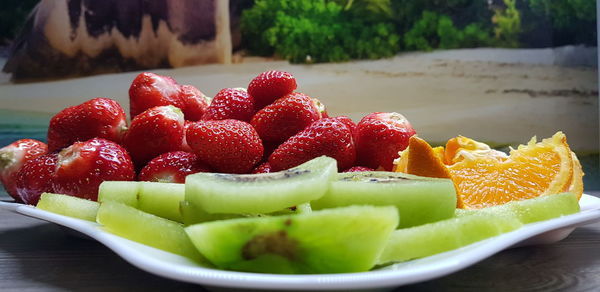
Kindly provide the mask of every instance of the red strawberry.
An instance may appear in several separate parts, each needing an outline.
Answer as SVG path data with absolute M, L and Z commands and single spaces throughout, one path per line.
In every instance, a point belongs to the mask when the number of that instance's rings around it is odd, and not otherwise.
M 258 109 L 270 104 L 277 99 L 294 91 L 297 87 L 296 81 L 292 74 L 286 72 L 273 70 L 261 73 L 250 82 L 248 86 L 248 92 L 255 100 L 256 105 Z
M 122 147 L 114 142 L 99 138 L 95 138 L 84 142 L 76 142 L 71 146 L 62 150 L 58 155 L 58 159 L 54 175 L 53 186 L 55 192 L 97 201 L 97 198 L 99 185 L 104 181 L 110 180 L 125 181 L 129 181 L 134 179 L 135 173 L 132 161 L 126 150 Z
M 376 169 L 381 167 L 387 171 L 391 171 L 393 167 L 393 160 L 399 157 L 398 152 L 404 150 L 408 145 L 410 137 L 416 134 L 416 132 L 406 118 L 400 114 L 395 112 L 389 113 L 375 112 L 364 117 L 358 124 L 355 133 L 355 140 L 357 152 L 357 164 Z
M 27 204 L 36 205 L 39 200 L 40 196 L 43 192 L 54 192 L 53 183 L 53 176 L 55 171 L 57 160 L 57 152 L 43 155 L 31 160 L 27 161 L 19 172 L 16 181 L 16 189 L 19 196 L 23 202 Z
M 163 153 L 182 150 L 182 146 L 184 141 L 184 117 L 182 112 L 177 108 L 173 106 L 159 106 L 147 110 L 137 116 L 132 120 L 130 128 L 125 135 L 123 144 L 128 151 L 137 167 L 143 167 L 147 162 Z
M 366 167 L 360 166 L 354 166 L 350 168 L 343 171 L 344 172 L 357 172 L 370 171 L 374 171 L 374 169 Z
M 137 180 L 144 181 L 164 182 L 175 183 L 184 183 L 187 175 L 199 172 L 209 172 L 208 168 L 202 164 L 196 154 L 182 151 L 175 151 L 162 154 L 150 161 L 141 171 Z
M 338 116 L 333 118 L 343 123 L 350 129 L 352 133 L 354 133 L 356 128 L 356 124 L 354 123 L 352 119 L 347 116 Z
M 279 99 L 257 112 L 252 118 L 250 122 L 260 136 L 263 141 L 279 144 L 285 141 L 292 136 L 322 117 L 321 110 L 318 106 L 319 102 L 301 93 L 291 93 Z
M 119 143 L 121 142 L 122 136 L 127 126 L 125 113 L 121 106 L 115 101 L 107 98 L 95 98 L 81 104 L 63 109 L 50 120 L 48 131 L 48 148 L 50 152 L 57 151 L 72 144 L 77 141 L 83 141 L 97 137 L 107 139 Z
M 200 159 L 202 161 L 218 172 L 233 173 L 249 173 L 253 168 L 261 159 L 264 151 L 262 143 L 258 135 L 252 126 L 246 122 L 230 119 L 224 120 L 200 121 L 190 125 L 186 133 L 187 142 Z
M 32 139 L 21 139 L 10 144 L 0 149 L 0 180 L 8 194 L 16 200 L 21 201 L 17 193 L 15 184 L 18 173 L 25 163 L 42 155 L 48 152 L 47 146 L 45 143 Z
M 183 105 L 183 112 L 186 120 L 195 121 L 200 120 L 204 114 L 210 103 L 210 99 L 199 90 L 195 87 L 190 85 L 182 85 L 180 88 L 180 98 Z
M 345 124 L 333 118 L 326 118 L 314 122 L 310 126 L 293 136 L 281 145 L 268 158 L 274 172 L 290 168 L 301 164 L 311 159 L 324 155 L 337 159 L 338 169 L 345 169 L 354 165 L 356 154 L 351 132 Z
M 272 169 L 270 164 L 268 163 L 270 162 L 264 162 L 256 167 L 251 173 L 253 174 L 264 173 L 268 173 L 272 172 Z
M 181 109 L 185 107 L 180 96 L 180 87 L 172 77 L 163 76 L 148 72 L 143 72 L 134 79 L 129 89 L 130 111 L 130 115 L 131 119 L 148 109 L 159 106 L 173 105 Z
M 212 100 L 210 104 L 202 118 L 202 120 L 215 120 L 234 119 L 244 121 L 249 121 L 255 113 L 255 107 L 253 99 L 244 88 L 225 88 L 218 92 L 216 96 Z

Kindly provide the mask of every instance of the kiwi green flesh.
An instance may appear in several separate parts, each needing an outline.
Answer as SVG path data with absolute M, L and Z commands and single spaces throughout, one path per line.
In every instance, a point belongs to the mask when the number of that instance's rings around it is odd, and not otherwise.
M 180 210 L 180 202 L 184 199 L 185 189 L 184 184 L 137 181 L 106 181 L 101 184 L 99 194 L 99 201 L 102 202 L 110 201 L 122 203 L 148 213 L 179 222 L 184 222 Z
M 179 222 L 183 221 L 179 206 L 181 201 L 184 200 L 185 188 L 184 184 L 172 183 L 146 182 L 141 182 L 138 204 L 138 208 L 143 211 L 152 214 L 168 219 Z
M 207 263 L 191 242 L 180 223 L 156 216 L 117 202 L 108 201 L 102 203 L 98 210 L 96 221 L 103 225 L 103 229 L 118 236 L 159 249 L 189 258 L 199 263 Z
M 197 207 L 189 202 L 185 200 L 180 202 L 180 210 L 182 219 L 182 223 L 186 226 L 206 222 L 219 220 L 223 220 L 235 218 L 240 218 L 245 216 L 238 214 L 214 214 L 208 213 L 201 208 Z
M 532 223 L 579 212 L 580 209 L 577 197 L 571 193 L 561 193 L 559 194 L 547 195 L 519 201 L 514 201 L 501 205 L 475 210 L 466 210 L 456 209 L 456 217 L 467 216 L 471 214 L 484 212 L 498 214 L 508 214 L 516 216 L 523 224 Z
M 67 195 L 50 193 L 42 193 L 42 194 L 38 203 L 37 208 L 62 215 L 85 220 L 95 222 L 97 211 L 99 207 L 99 203 L 92 201 Z
M 379 264 L 402 261 L 423 257 L 454 249 L 491 237 L 520 228 L 522 225 L 550 219 L 579 212 L 579 205 L 576 196 L 570 193 L 562 193 L 560 194 L 548 195 L 520 201 L 513 201 L 503 205 L 474 210 L 467 210 L 457 209 L 455 218 L 405 229 L 400 229 L 393 232 L 387 245 L 378 261 Z
M 379 265 L 387 264 L 393 262 L 399 262 L 429 256 L 443 252 L 453 250 L 484 239 L 517 229 L 523 225 L 515 216 L 508 216 L 489 213 L 478 213 L 467 216 L 449 219 L 414 227 L 395 230 L 391 235 L 389 240 L 378 261 Z
M 350 206 L 294 215 L 266 217 L 242 218 L 204 223 L 184 228 L 194 244 L 202 254 L 216 266 L 225 269 L 252 272 L 275 273 L 338 273 L 367 271 L 373 267 L 390 234 L 398 224 L 399 216 L 396 208 L 389 206 L 384 207 L 366 206 Z
M 259 217 L 276 216 L 298 214 L 311 212 L 310 203 L 301 204 L 297 206 L 286 208 L 272 213 L 250 214 L 214 213 L 209 213 L 185 200 L 180 202 L 180 210 L 182 218 L 182 222 L 185 226 L 212 221 L 220 220 L 224 220 L 236 218 L 255 217 Z
M 327 192 L 319 199 L 311 202 L 312 208 L 316 210 L 351 205 L 374 205 L 378 206 L 393 205 L 398 209 L 401 217 L 399 228 L 403 228 L 425 224 L 453 217 L 456 206 L 456 195 L 453 183 L 448 179 L 428 178 L 400 173 L 375 171 L 371 172 L 339 173 Z
M 104 202 L 108 201 L 119 202 L 137 208 L 140 184 L 139 182 L 135 181 L 105 181 L 100 184 L 99 189 L 98 198 L 98 202 Z
M 261 174 L 238 175 L 232 174 L 199 173 L 190 175 L 186 178 L 185 191 L 185 200 L 196 206 L 200 207 L 209 213 L 232 213 L 243 214 L 270 213 L 315 200 L 322 196 L 328 188 L 336 173 L 337 168 L 335 159 L 323 156 L 314 159 L 292 169 L 280 172 Z

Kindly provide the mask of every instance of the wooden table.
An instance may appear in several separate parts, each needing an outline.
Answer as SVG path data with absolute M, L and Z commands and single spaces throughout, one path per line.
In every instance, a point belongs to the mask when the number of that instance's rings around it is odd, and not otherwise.
M 100 291 L 208 291 L 200 286 L 166 279 L 145 272 L 127 263 L 107 248 L 97 242 L 80 238 L 67 233 L 57 225 L 19 215 L 0 209 L 0 291 L 26 291 L 30 290 L 57 291 L 73 290 Z M 524 247 L 507 250 L 468 268 L 445 277 L 413 285 L 400 287 L 393 291 L 525 291 L 537 290 L 600 291 L 600 222 L 576 229 L 566 240 L 551 245 Z M 600 192 L 586 192 L 599 197 Z M 0 196 L 0 200 L 8 198 Z

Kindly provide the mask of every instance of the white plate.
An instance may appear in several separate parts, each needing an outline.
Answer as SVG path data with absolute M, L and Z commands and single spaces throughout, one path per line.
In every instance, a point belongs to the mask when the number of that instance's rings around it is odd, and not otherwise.
M 396 264 L 372 271 L 359 273 L 308 275 L 283 275 L 248 273 L 219 270 L 201 267 L 183 257 L 146 246 L 102 231 L 98 224 L 68 217 L 37 209 L 33 207 L 14 203 L 0 202 L 0 207 L 25 215 L 55 223 L 80 232 L 102 243 L 130 263 L 143 270 L 164 277 L 181 281 L 217 287 L 257 289 L 306 290 L 343 290 L 387 288 L 433 279 L 458 271 L 489 257 L 502 250 L 517 245 L 544 244 L 556 242 L 565 238 L 578 226 L 600 221 L 600 199 L 584 194 L 580 201 L 581 212 L 542 222 L 527 225 L 517 230 L 455 250 L 416 260 Z

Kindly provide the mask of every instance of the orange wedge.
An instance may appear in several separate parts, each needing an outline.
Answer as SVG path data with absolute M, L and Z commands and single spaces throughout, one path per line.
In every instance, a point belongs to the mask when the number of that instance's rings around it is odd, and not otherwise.
M 509 156 L 505 158 L 492 154 L 488 155 L 484 153 L 472 152 L 461 157 L 460 161 L 448 166 L 451 176 L 456 188 L 461 208 L 474 209 L 503 204 L 515 200 L 521 200 L 549 194 L 559 193 L 569 190 L 574 181 L 574 163 L 573 156 L 566 141 L 566 137 L 562 132 L 558 132 L 552 137 L 537 143 L 535 137 L 526 145 L 520 145 L 516 150 L 512 149 Z M 572 188 L 577 192 L 580 185 L 576 182 Z
M 443 162 L 444 148 L 440 147 L 433 148 L 424 140 L 415 136 L 411 136 L 409 140 L 409 146 L 404 150 L 400 152 L 400 156 L 394 165 L 394 171 L 398 172 L 402 172 L 415 175 L 429 177 L 450 178 L 450 174 Z
M 557 132 L 553 137 L 537 143 L 535 137 L 527 144 L 511 150 L 510 156 L 502 152 L 492 149 L 486 144 L 461 136 L 450 139 L 446 144 L 446 148 L 440 147 L 433 148 L 425 141 L 415 136 L 409 140 L 409 147 L 400 153 L 400 157 L 394 162 L 394 171 L 429 177 L 452 178 L 457 192 L 457 207 L 473 209 L 502 204 L 514 200 L 520 200 L 550 194 L 568 191 L 573 193 L 580 199 L 584 189 L 582 168 L 576 156 L 569 148 L 565 135 L 561 132 Z

